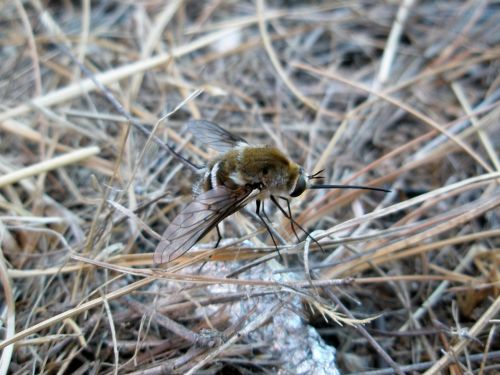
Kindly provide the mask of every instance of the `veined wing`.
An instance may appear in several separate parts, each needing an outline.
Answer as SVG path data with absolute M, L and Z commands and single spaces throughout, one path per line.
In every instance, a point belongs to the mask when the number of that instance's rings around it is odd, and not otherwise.
M 162 239 L 155 250 L 154 261 L 157 264 L 168 262 L 182 255 L 187 251 L 200 239 L 205 235 L 226 217 L 239 210 L 251 201 L 254 197 L 250 188 L 242 187 L 236 190 L 231 190 L 223 186 L 219 186 L 214 189 L 209 190 L 199 195 L 180 212 L 168 226 L 163 234 Z
M 233 134 L 212 122 L 204 120 L 190 120 L 187 124 L 188 129 L 195 137 L 199 141 L 220 152 L 226 152 L 241 144 L 246 145 L 248 144 L 243 138 Z

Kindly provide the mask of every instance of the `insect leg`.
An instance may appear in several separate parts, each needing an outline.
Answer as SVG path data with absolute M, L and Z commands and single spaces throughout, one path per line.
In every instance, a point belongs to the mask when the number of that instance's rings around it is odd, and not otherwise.
M 262 212 L 265 218 L 265 220 L 266 218 L 268 222 L 271 222 L 265 211 L 265 206 L 262 202 Z
M 215 249 L 217 248 L 222 238 L 218 224 L 217 226 L 216 224 L 215 228 L 217 232 L 217 240 L 215 245 L 214 248 Z M 203 267 L 207 264 L 208 260 L 209 259 L 213 256 L 211 254 L 201 265 L 198 269 L 196 274 L 200 274 L 202 270 Z
M 293 232 L 296 237 L 298 242 L 300 242 L 300 238 L 299 238 L 295 229 L 295 220 L 292 220 L 292 215 L 290 203 L 289 199 L 288 199 L 285 197 L 279 197 L 284 200 L 285 200 L 287 204 L 288 216 L 285 213 L 285 217 L 286 217 L 290 220 L 291 224 L 291 227 Z M 282 211 L 283 213 L 283 210 Z
M 271 195 L 271 200 L 278 208 L 283 214 L 284 216 L 290 220 L 292 224 L 294 224 L 301 230 L 305 233 L 307 237 L 311 238 L 318 246 L 322 251 L 323 252 L 325 252 L 321 245 L 315 238 L 311 236 L 309 232 L 303 228 L 300 224 L 295 221 L 292 216 L 287 213 L 279 204 L 275 197 Z
M 265 226 L 271 237 L 277 252 L 281 260 L 283 260 L 283 259 L 279 251 L 277 243 L 274 237 L 270 228 L 267 223 L 261 215 L 260 212 L 261 204 L 261 200 L 257 199 L 256 202 L 256 213 L 259 218 Z
M 217 233 L 217 237 L 218 235 L 216 243 L 214 247 L 214 249 L 217 248 L 222 238 L 219 228 L 219 226 L 217 225 L 215 226 Z

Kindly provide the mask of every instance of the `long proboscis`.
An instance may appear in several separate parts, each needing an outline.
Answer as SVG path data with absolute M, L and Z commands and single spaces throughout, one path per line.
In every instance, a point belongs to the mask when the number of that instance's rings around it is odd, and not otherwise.
M 366 190 L 379 191 L 388 193 L 392 191 L 391 190 L 380 188 L 364 186 L 356 185 L 351 185 L 319 184 L 313 184 L 308 186 L 308 189 L 357 189 Z

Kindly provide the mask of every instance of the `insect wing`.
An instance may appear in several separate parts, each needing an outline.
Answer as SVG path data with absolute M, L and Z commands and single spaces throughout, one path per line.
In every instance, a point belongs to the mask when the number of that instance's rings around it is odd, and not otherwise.
M 154 263 L 159 264 L 171 261 L 182 255 L 187 251 L 200 239 L 225 218 L 243 207 L 253 198 L 251 189 L 243 187 L 235 190 L 231 190 L 221 186 L 198 195 L 195 200 L 188 204 L 170 224 L 165 231 L 160 242 L 155 251 L 154 258 Z
M 187 123 L 188 130 L 195 136 L 195 139 L 220 152 L 226 152 L 240 145 L 246 145 L 248 144 L 243 138 L 233 134 L 212 122 L 204 120 L 192 120 Z

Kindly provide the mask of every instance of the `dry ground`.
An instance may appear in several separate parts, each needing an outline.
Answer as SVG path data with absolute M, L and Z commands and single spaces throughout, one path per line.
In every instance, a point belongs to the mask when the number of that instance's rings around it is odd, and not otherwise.
M 496 1 L 219 1 L 64 1 L 14 0 L 0 4 L 0 333 L 2 353 L 0 374 L 61 373 L 95 374 L 128 373 L 335 373 L 334 360 L 342 373 L 466 373 L 500 372 L 499 310 L 500 306 L 499 188 L 500 8 Z M 162 232 L 189 200 L 196 175 L 139 129 L 139 124 L 198 165 L 216 155 L 186 132 L 185 121 L 194 118 L 211 119 L 252 143 L 275 144 L 311 173 L 324 169 L 325 183 L 361 184 L 392 189 L 388 194 L 355 190 L 310 190 L 292 202 L 293 216 L 322 246 L 300 231 L 298 242 L 286 218 L 272 205 L 265 206 L 281 251 L 279 257 L 266 230 L 252 215 L 255 206 L 224 221 L 222 249 L 212 250 L 215 238 L 212 233 L 187 253 L 159 269 L 151 259 Z

